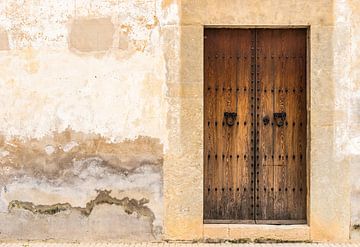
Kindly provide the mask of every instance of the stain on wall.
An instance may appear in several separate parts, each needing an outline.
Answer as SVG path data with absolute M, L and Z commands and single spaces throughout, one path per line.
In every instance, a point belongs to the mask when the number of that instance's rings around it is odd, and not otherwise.
M 313 191 L 311 204 L 315 211 L 310 222 L 311 236 L 320 239 L 344 239 L 350 227 L 352 239 L 360 240 L 360 206 L 359 165 L 360 160 L 359 89 L 359 28 L 354 28 L 359 21 L 359 5 L 356 0 L 303 1 L 243 1 L 240 6 L 233 1 L 215 3 L 171 0 L 121 1 L 108 0 L 28 1 L 7 0 L 0 3 L 0 117 L 0 240 L 15 240 L 118 241 L 123 240 L 142 241 L 163 239 L 198 239 L 205 235 L 202 219 L 202 130 L 202 62 L 197 58 L 202 57 L 203 24 L 235 24 L 241 23 L 283 25 L 311 25 L 312 79 L 315 95 L 312 99 L 312 121 L 318 121 L 313 141 L 321 144 L 312 152 L 320 155 L 312 159 L 313 174 L 321 174 L 311 183 L 329 191 Z M 340 180 L 331 181 L 348 161 L 351 166 L 351 223 L 345 200 L 331 200 L 345 197 Z M 244 231 L 235 229 L 226 232 L 235 238 Z M 333 52 L 336 56 L 336 64 L 347 64 L 334 69 Z M 167 214 L 163 224 L 164 206 Z
M 19 223 L 26 229 L 33 229 L 34 225 L 40 224 L 45 218 L 54 224 L 50 227 L 69 228 L 76 227 L 78 223 L 76 219 L 80 220 L 84 224 L 90 224 L 88 219 L 95 219 L 89 226 L 94 232 L 107 226 L 108 231 L 99 230 L 103 235 L 98 232 L 94 235 L 102 239 L 131 239 L 138 234 L 142 235 L 140 239 L 158 239 L 162 232 L 162 177 L 163 147 L 159 139 L 146 137 L 114 143 L 99 135 L 68 131 L 38 139 L 24 140 L 15 139 L 9 140 L 2 139 L 0 146 L 1 153 L 0 184 L 0 220 L 5 223 L 0 225 L 0 238 L 7 239 L 17 238 L 26 239 L 57 238 L 67 240 L 86 239 L 85 232 L 68 236 L 52 235 L 52 232 L 31 235 L 19 230 Z M 127 227 L 113 229 L 113 222 L 117 219 Z M 94 218 L 94 212 L 103 214 L 105 218 L 99 219 Z M 32 220 L 24 221 L 23 215 L 27 215 Z M 52 220 L 53 216 L 64 221 Z
M 95 19 L 76 19 L 72 22 L 69 34 L 69 46 L 81 52 L 97 52 L 109 50 L 112 47 L 114 30 L 114 26 L 110 18 L 99 18 Z
M 44 215 L 61 217 L 61 214 L 75 215 L 85 221 L 87 220 L 82 216 L 90 217 L 91 213 L 96 212 L 95 207 L 99 210 L 103 210 L 107 207 L 101 207 L 101 205 L 113 205 L 118 207 L 108 208 L 114 212 L 101 212 L 104 214 L 117 215 L 121 215 L 121 217 L 112 219 L 115 221 L 118 220 L 122 220 L 122 226 L 110 234 L 106 234 L 112 241 L 121 237 L 129 240 L 129 235 L 143 240 L 155 239 L 160 232 L 155 232 L 153 224 L 155 216 L 151 210 L 146 205 L 150 200 L 143 198 L 141 200 L 131 199 L 127 197 L 120 199 L 110 196 L 111 191 L 103 190 L 99 190 L 96 198 L 86 203 L 86 207 L 74 207 L 68 203 L 59 203 L 52 205 L 35 205 L 31 202 L 25 202 L 16 200 L 9 202 L 9 209 L 10 215 L 13 215 L 16 223 L 16 216 L 21 217 L 22 210 L 28 211 L 32 213 L 33 221 L 39 222 L 37 215 Z M 94 235 L 98 235 L 99 222 L 94 222 L 91 227 Z M 113 225 L 110 220 L 105 218 L 103 224 L 109 224 Z M 3 234 L 11 234 L 8 228 L 3 229 Z M 60 239 L 73 239 L 73 237 L 57 236 Z M 45 238 L 54 237 L 53 233 L 49 232 Z M 35 223 L 26 222 L 29 228 Z M 74 225 L 66 225 L 71 229 Z M 65 226 L 59 224 L 60 229 Z M 119 224 L 114 221 L 115 226 Z M 114 240 L 110 237 L 115 236 Z M 102 218 L 97 220 L 101 222 Z M 127 223 L 127 227 L 123 226 Z M 109 228 L 107 232 L 111 232 Z M 134 221 L 137 223 L 134 225 Z
M 93 210 L 95 206 L 103 204 L 116 205 L 121 207 L 124 211 L 130 215 L 135 214 L 139 217 L 146 217 L 150 219 L 150 220 L 154 220 L 154 215 L 149 208 L 143 205 L 149 202 L 147 199 L 143 198 L 140 201 L 126 197 L 122 199 L 118 199 L 110 196 L 111 191 L 103 190 L 99 190 L 96 198 L 87 203 L 85 208 L 77 207 L 73 207 L 68 203 L 60 203 L 52 205 L 35 205 L 31 202 L 24 202 L 16 200 L 10 202 L 8 208 L 11 213 L 15 208 L 23 209 L 30 211 L 35 214 L 42 214 L 53 215 L 62 211 L 71 210 L 78 210 L 82 215 L 89 216 Z
M 162 146 L 158 139 L 146 137 L 139 137 L 133 140 L 126 140 L 116 143 L 112 143 L 107 139 L 97 134 L 85 134 L 68 130 L 63 132 L 37 139 L 23 140 L 18 139 L 6 140 L 3 137 L 0 141 L 0 148 L 2 156 L 0 162 L 2 169 L 6 169 L 9 175 L 12 168 L 18 175 L 20 171 L 35 177 L 45 176 L 51 179 L 55 179 L 62 175 L 63 170 L 71 167 L 77 162 L 100 163 L 102 166 L 127 174 L 139 168 L 144 164 L 155 166 L 159 166 L 162 161 Z
M 0 59 L 0 114 L 2 118 L 0 129 L 0 240 L 21 240 L 110 241 L 129 240 L 134 241 L 157 240 L 163 238 L 163 161 L 167 144 L 167 104 L 166 93 L 167 73 L 162 30 L 167 24 L 167 18 L 174 19 L 172 12 L 162 13 L 161 0 L 139 1 L 115 1 L 111 0 L 97 1 L 17 1 L 9 0 L 0 5 L 0 50 L 4 51 Z
M 9 43 L 8 36 L 7 32 L 3 29 L 0 28 L 0 51 L 7 50 L 9 50 Z

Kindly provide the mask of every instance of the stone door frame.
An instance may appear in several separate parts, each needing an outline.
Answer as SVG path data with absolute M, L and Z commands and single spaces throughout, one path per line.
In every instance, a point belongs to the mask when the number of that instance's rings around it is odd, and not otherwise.
M 203 1 L 187 1 L 181 6 L 182 14 L 181 26 L 174 28 L 178 32 L 179 66 L 168 71 L 177 75 L 169 84 L 169 90 L 177 92 L 176 97 L 171 97 L 168 117 L 169 137 L 169 148 L 164 160 L 164 200 L 165 205 L 164 222 L 164 238 L 174 240 L 225 239 L 246 239 L 267 238 L 287 240 L 344 241 L 349 240 L 350 219 L 350 192 L 348 160 L 337 149 L 336 141 L 342 132 L 335 128 L 340 120 L 346 122 L 346 116 L 339 114 L 339 107 L 336 103 L 337 96 L 343 92 L 338 78 L 346 73 L 338 67 L 336 54 L 347 41 L 345 37 L 339 37 L 341 28 L 333 19 L 333 10 L 332 5 L 320 2 L 302 0 L 295 5 L 270 5 L 265 9 L 261 9 L 262 16 L 250 14 L 259 7 L 255 1 L 243 1 L 242 11 L 238 13 L 238 7 L 234 1 L 225 5 L 210 7 Z M 308 174 L 309 180 L 307 225 L 243 225 L 221 224 L 203 224 L 203 53 L 203 31 L 205 27 L 220 27 L 247 28 L 251 27 L 276 28 L 307 27 L 309 31 L 308 54 L 308 148 Z M 303 8 L 311 6 L 311 12 L 304 12 Z M 275 12 L 279 13 L 278 8 L 282 8 L 282 15 L 274 15 Z

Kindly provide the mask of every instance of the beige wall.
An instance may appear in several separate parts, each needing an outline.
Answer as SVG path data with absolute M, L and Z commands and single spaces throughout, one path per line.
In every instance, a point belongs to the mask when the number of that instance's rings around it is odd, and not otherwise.
M 177 147 L 168 151 L 175 154 L 165 158 L 164 168 L 165 196 L 165 237 L 175 239 L 222 238 L 253 238 L 264 237 L 299 240 L 330 241 L 348 241 L 350 234 L 350 204 L 353 208 L 352 215 L 357 215 L 356 194 L 350 202 L 350 192 L 356 188 L 356 174 L 350 185 L 350 163 L 352 170 L 358 170 L 354 154 L 357 150 L 359 145 L 356 141 L 360 133 L 351 134 L 351 129 L 358 112 L 351 107 L 357 94 L 355 77 L 353 73 L 358 69 L 353 66 L 353 55 L 357 40 L 355 32 L 356 3 L 347 1 L 249 1 L 181 1 L 180 44 L 180 76 L 178 83 L 182 91 L 189 93 L 177 99 L 182 103 L 181 113 L 175 112 L 183 125 L 169 127 L 177 132 L 181 139 L 170 139 L 169 147 Z M 202 114 L 203 107 L 202 94 L 203 73 L 202 62 L 203 42 L 202 38 L 204 26 L 253 27 L 284 27 L 309 26 L 309 32 L 309 99 L 308 103 L 309 117 L 309 188 L 308 226 L 255 226 L 233 225 L 203 225 L 202 220 Z M 199 88 L 198 93 L 194 93 L 190 88 Z M 178 171 L 185 168 L 192 172 Z M 183 152 L 177 155 L 178 149 Z
M 1 1 L 0 6 L 0 83 L 1 87 L 0 112 L 1 117 L 0 126 L 0 239 L 6 240 L 21 239 L 46 239 L 91 241 L 96 240 L 153 240 L 161 238 L 163 231 L 163 156 L 168 146 L 166 124 L 168 104 L 165 97 L 167 93 L 166 78 L 168 65 L 164 59 L 162 28 L 178 18 L 176 9 L 163 10 L 161 1 L 114 1 L 110 0 L 92 1 L 39 1 L 25 0 L 21 1 Z
M 351 24 L 351 36 L 350 53 L 349 57 L 350 61 L 347 72 L 351 79 L 347 86 L 349 91 L 354 93 L 350 93 L 348 108 L 348 127 L 347 134 L 348 140 L 345 146 L 349 157 L 350 167 L 351 197 L 351 239 L 358 242 L 360 239 L 360 230 L 359 226 L 360 222 L 360 185 L 359 181 L 360 171 L 359 167 L 360 161 L 360 123 L 359 119 L 360 113 L 359 103 L 360 91 L 360 55 L 360 29 L 357 27 L 360 20 L 360 4 L 356 1 L 349 1 L 348 8 L 351 12 L 351 16 L 347 15 Z
M 24 239 L 89 240 L 184 240 L 257 238 L 261 237 L 298 240 L 343 241 L 360 239 L 357 226 L 360 222 L 360 189 L 358 180 L 359 170 L 360 138 L 358 96 L 359 84 L 359 5 L 356 0 L 268 0 L 264 1 L 242 0 L 205 1 L 201 0 L 93 1 L 51 1 L 9 0 L 0 3 L 0 117 L 0 236 L 2 240 Z M 203 225 L 202 221 L 203 127 L 203 30 L 206 25 L 246 27 L 309 26 L 309 93 L 309 193 L 308 226 Z

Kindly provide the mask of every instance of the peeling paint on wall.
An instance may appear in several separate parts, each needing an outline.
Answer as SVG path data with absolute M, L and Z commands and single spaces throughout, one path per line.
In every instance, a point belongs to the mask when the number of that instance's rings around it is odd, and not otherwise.
M 146 137 L 139 137 L 134 140 L 126 140 L 117 143 L 111 142 L 106 138 L 96 134 L 87 134 L 67 130 L 67 131 L 38 139 L 24 140 L 15 139 L 9 140 L 3 138 L 0 142 L 1 157 L 0 180 L 0 220 L 6 222 L 8 215 L 18 215 L 17 219 L 13 218 L 8 224 L 15 224 L 22 222 L 21 209 L 33 213 L 33 221 L 37 222 L 39 217 L 52 217 L 60 214 L 81 215 L 89 218 L 95 207 L 105 204 L 120 206 L 125 213 L 139 217 L 145 217 L 146 219 L 137 222 L 136 228 L 128 224 L 127 229 L 119 229 L 119 235 L 131 230 L 134 235 L 141 221 L 146 225 L 150 235 L 146 235 L 151 239 L 160 237 L 162 232 L 162 174 L 163 148 L 158 139 Z M 21 232 L 7 231 L 9 225 L 5 224 L 0 229 L 0 238 L 14 238 Z M 32 234 L 29 239 L 40 239 L 42 235 Z M 100 239 L 105 238 L 109 235 L 97 235 Z M 75 235 L 66 239 L 83 238 Z M 108 227 L 112 226 L 112 221 L 107 221 Z M 115 196 L 110 196 L 110 192 Z M 97 211 L 104 207 L 100 207 Z
M 82 163 L 98 163 L 102 166 L 124 174 L 128 174 L 145 164 L 157 167 L 161 166 L 162 160 L 162 146 L 158 139 L 146 137 L 139 137 L 133 140 L 125 140 L 121 142 L 113 143 L 97 134 L 87 134 L 67 130 L 67 131 L 38 139 L 33 139 L 25 141 L 17 139 L 7 140 L 0 138 L 0 149 L 4 155 L 0 161 L 1 171 L 9 176 L 12 171 L 16 172 L 18 177 L 20 171 L 25 174 L 40 178 L 44 176 L 51 179 L 55 179 L 60 177 L 64 169 L 69 169 L 75 164 L 79 170 Z M 7 181 L 4 177 L 0 181 Z
M 111 0 L 97 1 L 19 1 L 11 0 L 0 3 L 0 78 L 0 114 L 3 118 L 0 122 L 0 222 L 0 240 L 21 239 L 106 240 L 146 240 L 161 239 L 163 232 L 163 161 L 168 141 L 167 121 L 168 113 L 167 84 L 174 81 L 168 76 L 168 62 L 164 51 L 173 49 L 171 40 L 178 38 L 179 32 L 171 27 L 178 24 L 179 18 L 177 3 L 165 3 L 161 0 L 137 1 L 115 1 Z M 92 207 L 92 203 L 97 203 L 100 199 L 104 202 Z
M 359 166 L 360 161 L 359 88 L 359 29 L 355 27 L 359 21 L 359 5 L 356 0 L 313 1 L 309 0 L 275 1 L 242 1 L 241 6 L 233 1 L 223 2 L 164 0 L 124 1 L 105 0 L 99 1 L 51 1 L 8 0 L 0 2 L 0 117 L 0 240 L 41 240 L 50 239 L 72 241 L 115 241 L 124 240 L 141 241 L 162 239 L 164 235 L 170 239 L 198 239 L 206 233 L 202 219 L 202 86 L 202 58 L 203 25 L 231 24 L 236 26 L 242 23 L 261 25 L 311 25 L 311 119 L 312 127 L 311 150 L 311 185 L 326 191 L 312 190 L 310 194 L 310 228 L 302 231 L 314 238 L 343 240 L 351 229 L 351 239 L 360 239 L 360 201 Z M 243 229 L 226 230 L 226 236 L 236 237 L 245 234 Z M 343 182 L 348 162 L 351 169 L 351 186 Z M 351 189 L 351 223 L 347 203 L 346 192 Z M 164 224 L 164 207 L 166 207 L 166 219 Z M 295 239 L 302 237 L 295 231 Z M 222 233 L 210 233 L 211 237 Z
M 171 11 L 164 17 L 160 0 L 138 1 L 37 1 L 10 1 L 0 3 L 0 77 L 0 114 L 2 118 L 0 129 L 0 240 L 12 239 L 107 240 L 134 240 L 139 241 L 161 239 L 163 232 L 163 161 L 167 143 L 167 101 L 165 97 L 167 89 L 167 77 L 162 28 L 168 24 L 166 18 L 177 18 L 177 12 Z
M 147 199 L 143 198 L 140 200 L 130 199 L 126 197 L 122 199 L 118 199 L 110 196 L 111 191 L 103 190 L 99 190 L 96 198 L 87 203 L 86 202 L 86 207 L 73 207 L 68 203 L 59 203 L 51 205 L 35 205 L 31 202 L 26 202 L 15 200 L 10 202 L 8 208 L 10 213 L 15 208 L 20 209 L 27 210 L 35 214 L 42 214 L 53 215 L 62 211 L 71 210 L 78 210 L 82 215 L 89 216 L 93 210 L 95 206 L 103 204 L 116 205 L 121 207 L 124 211 L 130 215 L 134 213 L 139 217 L 146 217 L 154 221 L 155 216 L 148 207 L 143 205 L 149 202 Z

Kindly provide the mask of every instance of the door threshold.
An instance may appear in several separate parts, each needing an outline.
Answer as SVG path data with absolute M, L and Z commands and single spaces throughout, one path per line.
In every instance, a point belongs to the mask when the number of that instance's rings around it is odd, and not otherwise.
M 297 241 L 310 241 L 310 228 L 307 224 L 287 225 L 281 225 L 259 224 L 204 224 L 203 229 L 204 239 L 226 239 L 233 240 L 246 239 L 253 240 L 265 238 L 266 239 Z

